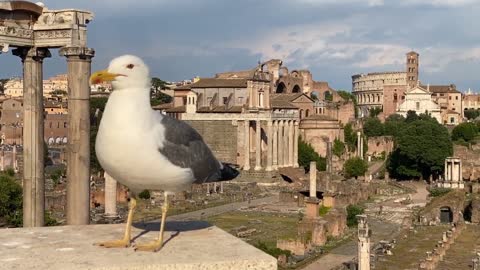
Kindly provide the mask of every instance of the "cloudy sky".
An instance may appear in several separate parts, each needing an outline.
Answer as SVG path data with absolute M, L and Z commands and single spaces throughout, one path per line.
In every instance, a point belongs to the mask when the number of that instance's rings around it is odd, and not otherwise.
M 327 81 L 336 89 L 351 89 L 351 74 L 377 71 L 399 71 L 404 69 L 405 55 L 410 49 L 420 53 L 420 78 L 423 83 L 438 84 L 454 83 L 462 90 L 470 88 L 480 91 L 480 23 L 478 19 L 480 0 L 173 0 L 82 0 L 43 0 L 49 9 L 74 8 L 86 9 L 95 12 L 95 18 L 89 25 L 89 46 L 97 50 L 92 69 L 105 68 L 112 57 L 128 53 L 140 56 L 150 65 L 152 75 L 171 81 L 187 79 L 197 76 L 212 76 L 217 72 L 252 68 L 257 62 L 275 58 L 283 59 L 290 70 L 304 68 L 310 69 L 315 80 Z M 0 55 L 0 78 L 21 75 L 20 60 L 9 54 Z M 59 57 L 57 51 L 52 51 L 53 57 L 45 61 L 45 77 L 66 72 L 65 60 Z

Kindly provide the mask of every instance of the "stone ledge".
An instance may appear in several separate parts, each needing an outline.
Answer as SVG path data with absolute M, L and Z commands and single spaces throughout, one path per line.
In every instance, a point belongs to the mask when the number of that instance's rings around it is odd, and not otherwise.
M 216 227 L 204 222 L 167 222 L 166 243 L 163 249 L 157 253 L 141 252 L 134 252 L 133 248 L 121 249 L 107 249 L 94 246 L 94 242 L 117 239 L 123 236 L 124 224 L 104 225 L 65 226 L 34 228 L 0 229 L 0 269 L 92 269 L 101 270 L 168 269 L 196 269 L 255 269 L 269 270 L 277 269 L 277 263 L 276 259 L 235 237 Z M 135 242 L 140 243 L 154 240 L 158 235 L 159 223 L 150 223 L 146 225 L 136 224 L 132 232 Z

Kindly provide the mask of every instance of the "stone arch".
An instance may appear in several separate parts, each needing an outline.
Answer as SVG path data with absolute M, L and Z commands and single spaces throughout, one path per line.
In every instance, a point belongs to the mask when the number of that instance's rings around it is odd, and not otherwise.
M 65 144 L 67 144 L 68 140 L 66 136 L 64 138 L 63 136 L 62 142 Z
M 297 83 L 292 89 L 292 93 L 300 93 L 301 91 L 301 89 L 299 85 Z
M 303 117 L 304 110 L 302 109 L 301 108 L 299 112 L 300 114 L 300 119 L 304 118 Z
M 286 87 L 284 83 L 282 82 L 280 82 L 277 86 L 276 91 L 274 92 L 279 93 L 286 93 Z
M 443 223 L 452 223 L 453 221 L 453 213 L 452 209 L 448 206 L 442 206 L 444 207 L 440 207 L 439 212 L 440 210 L 440 222 Z
M 55 139 L 53 137 L 49 137 L 48 140 L 48 145 L 53 145 L 55 143 Z
M 310 112 L 309 109 L 306 109 L 305 113 L 305 117 L 308 117 Z
M 377 103 L 380 103 L 380 94 L 377 94 Z
M 56 137 L 55 142 L 57 144 L 61 144 L 62 140 L 62 138 L 60 137 Z
M 301 78 L 301 76 L 299 72 L 295 70 L 293 70 L 290 74 L 292 77 L 297 78 Z
M 331 92 L 327 90 L 327 91 L 324 92 L 323 95 L 324 100 L 329 101 L 333 101 L 333 96 Z

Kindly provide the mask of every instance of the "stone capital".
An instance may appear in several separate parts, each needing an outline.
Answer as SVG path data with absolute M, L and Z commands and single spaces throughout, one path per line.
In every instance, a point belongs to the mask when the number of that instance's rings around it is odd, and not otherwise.
M 12 54 L 19 57 L 24 61 L 28 58 L 31 58 L 36 61 L 41 62 L 42 62 L 44 58 L 48 58 L 52 56 L 51 55 L 50 51 L 46 48 L 42 48 L 32 47 L 33 48 L 27 47 L 20 47 L 13 50 L 12 49 Z
M 77 57 L 81 59 L 89 60 L 94 57 L 95 52 L 94 49 L 85 47 L 64 47 L 59 50 L 59 55 L 67 57 L 67 59 L 71 57 Z

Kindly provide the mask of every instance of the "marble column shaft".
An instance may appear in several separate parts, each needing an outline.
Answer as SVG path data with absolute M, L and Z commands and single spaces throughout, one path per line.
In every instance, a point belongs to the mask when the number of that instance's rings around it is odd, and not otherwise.
M 317 192 L 317 172 L 316 163 L 315 161 L 311 161 L 310 164 L 310 170 L 309 174 L 310 184 L 309 194 L 310 198 L 317 198 L 316 194 Z
M 244 139 L 245 143 L 244 148 L 244 156 L 245 160 L 243 170 L 247 170 L 246 171 L 250 170 L 250 121 L 246 120 L 245 119 L 244 128 L 245 128 L 244 133 Z
M 272 121 L 270 120 L 268 121 L 267 122 L 267 160 L 266 171 L 272 171 L 272 165 L 273 161 L 272 160 L 273 144 L 273 140 Z
M 274 121 L 273 132 L 273 139 L 272 143 L 273 151 L 273 163 L 272 161 L 273 170 L 277 170 L 278 168 L 278 127 L 278 121 Z
M 44 151 L 44 117 L 43 94 L 43 59 L 51 56 L 50 52 L 46 49 L 34 48 L 18 48 L 13 51 L 13 54 L 21 57 L 23 64 L 23 111 L 24 115 L 23 156 L 24 163 L 23 182 L 23 227 L 36 227 L 44 225 L 45 205 Z M 14 154 L 12 162 L 15 170 L 15 161 L 16 157 Z
M 284 134 L 283 139 L 283 146 L 282 146 L 284 150 L 283 153 L 283 163 L 284 167 L 288 167 L 289 165 L 289 147 L 288 143 L 289 139 L 289 125 L 288 121 L 285 121 L 283 130 Z
M 89 224 L 90 218 L 90 130 L 90 117 L 89 108 L 90 94 L 89 79 L 91 72 L 91 60 L 94 55 L 94 50 L 83 47 L 65 47 L 60 49 L 60 55 L 67 57 L 68 83 L 68 132 L 67 155 L 67 198 L 66 217 L 68 225 L 80 225 Z
M 278 144 L 277 142 L 278 148 L 278 167 L 280 168 L 284 167 L 284 153 L 283 155 L 284 149 L 284 138 L 283 134 L 284 128 L 284 122 L 285 121 L 282 120 L 278 121 L 279 126 L 278 127 Z
M 256 139 L 255 143 L 256 155 L 256 162 L 254 170 L 257 170 L 255 171 L 261 170 L 262 166 L 261 168 L 261 124 L 260 120 L 257 120 L 256 123 L 256 130 L 255 137 Z
M 299 132 L 299 125 L 298 121 L 295 121 L 294 126 L 294 145 L 293 154 L 294 158 L 293 163 L 293 167 L 297 168 L 299 167 L 298 160 L 298 150 Z
M 293 167 L 294 151 L 294 128 L 293 121 L 289 121 L 288 132 L 288 147 L 289 151 L 288 158 L 288 165 L 289 167 Z
M 104 195 L 105 202 L 105 216 L 117 216 L 117 181 L 105 172 L 104 174 L 105 182 L 105 190 L 104 188 L 105 196 Z

